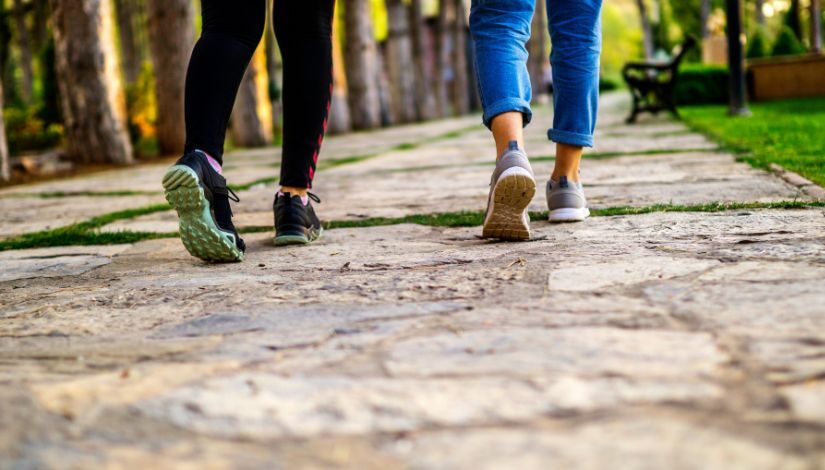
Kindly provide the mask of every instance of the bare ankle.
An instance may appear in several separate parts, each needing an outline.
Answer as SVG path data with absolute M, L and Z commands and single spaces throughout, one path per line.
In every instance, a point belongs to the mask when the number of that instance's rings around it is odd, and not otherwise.
M 300 188 L 294 187 L 282 186 L 279 191 L 283 193 L 288 193 L 294 196 L 297 195 L 297 196 L 306 197 L 308 192 L 308 188 Z
M 562 171 L 554 170 L 551 176 L 552 181 L 559 181 L 562 176 L 566 177 L 568 181 L 577 182 L 581 179 L 578 171 Z

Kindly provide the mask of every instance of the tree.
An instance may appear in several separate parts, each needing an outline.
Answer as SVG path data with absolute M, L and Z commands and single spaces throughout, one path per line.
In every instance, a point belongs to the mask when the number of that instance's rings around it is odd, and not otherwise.
M 15 35 L 20 53 L 20 65 L 23 75 L 23 79 L 21 91 L 25 102 L 30 102 L 32 97 L 34 77 L 33 64 L 33 57 L 30 33 L 26 20 L 27 6 L 20 0 L 13 0 L 13 16 L 15 24 Z
M 346 51 L 345 55 L 347 79 L 348 98 L 352 127 L 356 129 L 369 129 L 379 127 L 381 121 L 379 92 L 376 81 L 379 72 L 378 65 L 377 51 L 372 28 L 370 5 L 369 0 L 345 0 L 345 7 Z
M 344 59 L 340 37 L 338 30 L 339 24 L 337 18 L 333 25 L 333 31 L 332 35 L 333 43 L 333 88 L 331 98 L 331 102 L 330 113 L 328 119 L 328 129 L 329 133 L 343 133 L 351 130 L 351 126 L 349 106 L 347 99 L 347 83 L 346 74 L 344 70 Z
M 454 0 L 453 10 L 454 14 L 452 41 L 452 56 L 451 65 L 453 69 L 452 96 L 452 101 L 454 113 L 462 115 L 468 113 L 470 108 L 469 97 L 469 91 L 467 73 L 467 53 L 466 40 L 468 33 L 464 4 L 463 0 Z
M 672 46 L 670 38 L 670 32 L 672 17 L 672 10 L 669 0 L 658 0 L 656 3 L 658 20 L 653 27 L 654 37 L 654 51 L 657 48 L 668 52 L 672 50 Z
M 800 4 L 800 0 L 791 0 L 789 9 L 784 16 L 784 24 L 792 31 L 796 38 L 798 40 L 802 39 L 803 35 L 802 30 L 802 25 L 800 19 L 801 8 Z
M 707 39 L 710 35 L 710 31 L 708 23 L 711 12 L 712 4 L 711 0 L 701 0 L 700 9 L 701 36 L 702 39 Z
M 645 4 L 645 0 L 636 0 L 637 5 L 639 12 L 642 31 L 643 47 L 645 58 L 649 60 L 654 56 L 654 42 L 652 29 Z
M 157 108 L 157 135 L 158 145 L 162 154 L 174 154 L 182 152 L 185 142 L 184 99 L 185 79 L 189 60 L 195 40 L 192 0 L 147 0 L 146 8 L 150 47 L 156 82 L 155 93 Z
M 763 10 L 764 0 L 754 0 L 754 6 L 755 12 L 756 22 L 758 26 L 764 26 L 766 22 L 764 12 Z
M 240 85 L 231 118 L 230 128 L 232 139 L 234 144 L 241 147 L 260 147 L 272 142 L 272 123 L 271 106 L 265 96 L 269 81 L 266 77 L 265 53 L 263 48 L 259 47 L 251 60 Z
M 269 4 L 268 9 L 263 45 L 266 61 L 266 75 L 268 79 L 268 96 L 271 106 L 271 112 L 273 125 L 271 130 L 271 134 L 281 134 L 281 129 L 282 102 L 281 98 L 282 92 L 279 81 L 279 72 L 282 66 L 279 56 L 278 47 L 274 33 L 272 22 L 272 13 Z
M 794 32 L 787 26 L 783 26 L 774 44 L 772 51 L 772 56 L 795 55 L 802 54 L 805 52 L 805 48 L 798 39 Z
M 55 44 L 56 64 L 68 156 L 75 161 L 83 163 L 131 163 L 133 159 L 132 148 L 125 129 L 124 103 L 118 76 L 118 66 L 114 49 L 111 5 L 110 0 L 51 0 Z
M 35 53 L 40 52 L 47 44 L 49 40 L 48 27 L 47 29 L 49 15 L 48 0 L 33 0 L 33 10 L 32 33 L 31 35 L 33 48 Z
M 430 92 L 430 86 L 432 74 L 427 60 L 427 43 L 424 28 L 424 21 L 422 9 L 422 0 L 411 0 L 409 11 L 410 32 L 411 36 L 414 67 L 415 100 L 417 119 L 422 120 L 430 120 L 436 116 L 436 102 L 434 94 Z
M 5 122 L 3 112 L 3 105 L 2 80 L 0 80 L 0 181 L 5 182 L 10 181 L 11 177 L 9 157 L 9 152 L 5 127 Z
M 140 43 L 139 32 L 144 25 L 142 21 L 143 17 L 143 5 L 141 1 L 135 0 L 116 0 L 115 3 L 122 63 L 125 78 L 128 85 L 134 84 L 137 80 L 140 74 L 145 57 Z
M 757 27 L 757 28 L 751 38 L 749 38 L 746 54 L 746 58 L 750 59 L 767 57 L 771 55 L 770 41 L 764 27 Z
M 810 0 L 810 22 L 811 20 L 810 29 L 810 48 L 812 52 L 818 52 L 822 51 L 822 44 L 823 40 L 822 33 L 822 19 L 821 0 Z
M 531 27 L 532 34 L 527 46 L 529 54 L 528 68 L 531 80 L 534 99 L 538 98 L 540 94 L 544 92 L 543 88 L 544 82 L 544 72 L 548 58 L 545 37 L 547 29 L 545 9 L 546 2 L 541 1 L 537 1 Z
M 431 89 L 435 97 L 437 113 L 437 117 L 444 117 L 449 115 L 449 103 L 446 73 L 450 66 L 449 41 L 450 43 L 450 19 L 452 15 L 452 0 L 439 0 L 439 10 L 436 29 L 435 48 L 436 54 L 435 69 L 433 75 L 433 83 Z
M 386 0 L 386 5 L 389 27 L 386 49 L 386 62 L 388 73 L 392 114 L 394 123 L 408 123 L 416 120 L 415 91 L 414 83 L 412 45 L 410 34 L 410 18 L 403 0 Z

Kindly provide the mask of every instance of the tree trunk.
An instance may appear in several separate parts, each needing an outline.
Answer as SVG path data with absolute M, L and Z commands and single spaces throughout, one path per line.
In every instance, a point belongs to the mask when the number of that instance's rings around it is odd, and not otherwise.
M 233 143 L 238 146 L 248 148 L 264 146 L 272 142 L 272 120 L 271 109 L 265 96 L 269 81 L 266 77 L 265 54 L 262 47 L 259 47 L 252 59 L 246 71 L 238 92 L 231 118 L 230 128 Z
M 9 152 L 3 112 L 3 92 L 2 81 L 0 81 L 0 181 L 7 182 L 11 180 L 11 175 L 9 157 Z
M 14 0 L 13 5 L 13 16 L 15 24 L 15 35 L 20 52 L 20 65 L 23 75 L 23 80 L 21 89 L 22 97 L 25 102 L 31 102 L 33 89 L 32 86 L 34 80 L 33 63 L 33 57 L 31 39 L 29 28 L 26 21 L 26 16 L 27 6 L 23 4 L 22 0 Z
M 764 13 L 763 8 L 764 0 L 754 0 L 755 12 L 756 23 L 760 26 L 764 26 L 766 22 Z M 707 1 L 709 0 L 702 0 Z
M 32 42 L 35 52 L 41 52 L 48 40 L 48 19 L 49 15 L 48 0 L 33 0 L 33 7 Z
M 429 87 L 432 75 L 427 59 L 427 43 L 424 28 L 424 22 L 422 8 L 422 0 L 411 0 L 409 11 L 409 19 L 414 67 L 414 76 L 416 115 L 418 120 L 430 120 L 436 116 L 436 107 L 435 98 Z
M 125 127 L 124 104 L 121 90 L 113 36 L 110 0 L 51 0 L 56 53 L 56 63 L 68 154 L 74 161 L 85 163 L 117 163 L 124 164 L 133 162 L 133 152 Z
M 802 30 L 802 23 L 800 19 L 801 7 L 800 0 L 791 0 L 789 10 L 785 14 L 785 24 L 793 31 L 797 38 L 801 41 L 804 37 Z
M 546 44 L 547 27 L 544 1 L 537 1 L 531 27 L 532 33 L 528 45 L 529 58 L 528 65 L 529 73 L 531 80 L 533 100 L 537 100 L 541 94 L 546 92 L 544 85 L 545 73 L 544 73 L 548 60 L 548 55 Z
M 150 47 L 156 83 L 155 88 L 155 95 L 157 106 L 157 139 L 161 154 L 166 155 L 182 153 L 185 143 L 184 96 L 187 67 L 195 41 L 194 36 L 193 10 L 191 0 L 147 0 L 146 7 Z
M 279 80 L 281 67 L 282 65 L 279 59 L 278 47 L 272 26 L 272 18 L 271 1 L 268 5 L 267 22 L 267 27 L 265 31 L 264 48 L 266 59 L 266 67 L 268 82 L 267 99 L 268 97 L 271 107 L 271 112 L 273 125 L 271 131 L 272 135 L 281 133 L 282 107 L 282 101 L 281 97 L 282 91 Z
M 711 12 L 712 5 L 711 4 L 711 0 L 701 0 L 700 11 L 701 35 L 702 40 L 710 36 L 710 31 L 708 23 Z
M 654 54 L 654 44 L 653 33 L 649 18 L 647 14 L 647 8 L 646 10 L 645 0 L 637 0 L 637 4 L 639 12 L 643 38 L 643 48 L 646 59 L 651 59 Z
M 452 91 L 451 95 L 454 114 L 463 115 L 468 113 L 470 109 L 467 73 L 467 61 L 466 46 L 468 31 L 467 19 L 463 0 L 454 0 L 454 8 L 452 52 L 452 57 L 451 64 L 453 68 L 453 72 Z
M 450 32 L 449 21 L 452 16 L 451 8 L 452 4 L 452 0 L 439 0 L 439 10 L 436 31 L 436 61 L 434 69 L 432 91 L 435 95 L 438 117 L 445 117 L 449 115 L 449 102 L 447 82 L 447 71 L 450 67 L 450 56 L 449 52 Z
M 128 85 L 134 84 L 137 80 L 140 74 L 143 60 L 141 56 L 136 34 L 135 27 L 139 4 L 134 0 L 116 0 L 115 4 L 120 44 L 121 57 L 125 80 Z
M 350 113 L 353 129 L 367 129 L 379 127 L 381 121 L 381 107 L 378 87 L 376 81 L 379 72 L 376 46 L 374 38 L 369 0 L 346 0 L 345 6 L 346 52 L 346 66 Z
M 351 130 L 351 126 L 349 106 L 347 99 L 347 83 L 346 74 L 344 68 L 344 60 L 340 37 L 338 30 L 339 23 L 336 19 L 333 23 L 333 91 L 332 91 L 330 112 L 328 120 L 328 132 L 332 134 L 348 132 Z
M 810 44 L 812 52 L 818 52 L 822 51 L 822 19 L 821 0 L 810 0 L 810 18 L 811 22 L 810 29 L 810 36 L 811 34 Z
M 407 7 L 402 0 L 386 0 L 386 6 L 389 25 L 389 29 L 386 47 L 387 66 L 390 89 L 391 106 L 394 123 L 407 123 L 415 121 L 417 116 L 415 103 L 414 68 L 412 54 L 412 48 Z

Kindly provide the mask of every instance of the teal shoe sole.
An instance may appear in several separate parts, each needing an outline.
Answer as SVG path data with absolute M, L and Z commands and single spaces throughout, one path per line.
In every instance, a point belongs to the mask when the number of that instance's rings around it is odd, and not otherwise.
M 323 228 L 321 228 L 316 232 L 312 232 L 309 236 L 300 234 L 291 234 L 277 235 L 274 239 L 274 244 L 277 246 L 300 245 L 307 245 L 321 238 L 323 232 Z
M 169 203 L 178 213 L 181 239 L 188 252 L 193 256 L 209 262 L 238 262 L 244 260 L 244 252 L 237 248 L 236 241 L 234 235 L 221 231 L 217 226 L 212 216 L 210 204 L 199 184 L 197 174 L 189 167 L 182 165 L 175 165 L 168 170 L 164 176 L 163 183 L 166 198 Z

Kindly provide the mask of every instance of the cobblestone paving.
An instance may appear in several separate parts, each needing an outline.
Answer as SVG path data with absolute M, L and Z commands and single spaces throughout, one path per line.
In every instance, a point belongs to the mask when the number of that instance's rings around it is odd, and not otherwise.
M 248 234 L 249 256 L 244 264 L 206 265 L 188 256 L 176 237 L 122 245 L 53 247 L 0 252 L 0 468 L 486 468 L 815 469 L 825 466 L 825 221 L 821 206 L 797 209 L 745 209 L 711 212 L 660 212 L 592 218 L 581 224 L 555 226 L 534 221 L 535 242 L 512 244 L 481 241 L 479 227 L 453 228 L 406 224 L 328 230 L 322 242 L 310 248 L 274 248 L 269 233 Z M 489 135 L 468 118 L 329 139 L 326 155 L 341 162 L 319 174 L 320 214 L 331 221 L 483 209 L 491 157 Z M 677 122 L 651 119 L 634 128 L 621 124 L 625 104 L 614 95 L 606 98 L 597 147 L 582 171 L 595 207 L 805 200 L 806 196 L 780 178 L 745 165 Z M 4 190 L 0 197 L 0 232 L 7 237 L 157 202 L 162 164 Z M 269 149 L 228 156 L 231 183 L 261 182 L 240 193 L 239 220 L 247 227 L 267 226 L 276 151 Z M 538 175 L 550 173 L 552 149 L 538 124 L 550 122 L 544 109 L 529 130 L 529 147 Z M 103 230 L 175 231 L 175 221 L 167 211 L 116 222 Z M 141 194 L 100 195 L 125 189 Z M 539 196 L 531 209 L 544 209 Z

